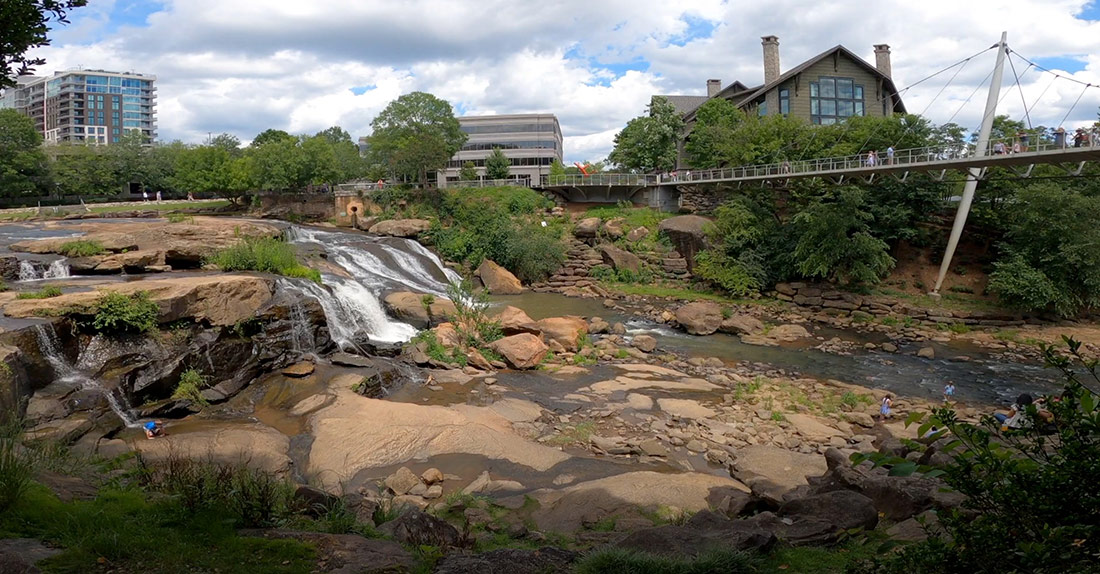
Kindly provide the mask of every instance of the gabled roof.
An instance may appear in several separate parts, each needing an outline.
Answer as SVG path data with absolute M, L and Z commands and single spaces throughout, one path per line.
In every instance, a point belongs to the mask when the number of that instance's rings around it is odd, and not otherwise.
M 661 97 L 667 99 L 673 106 L 677 113 L 684 115 L 693 111 L 704 103 L 710 98 L 706 96 L 663 95 L 656 95 L 652 98 Z
M 728 98 L 739 93 L 749 90 L 751 89 L 749 87 L 739 81 L 735 81 L 721 90 L 714 96 L 717 97 Z
M 778 78 L 755 89 L 735 103 L 740 108 L 751 103 L 772 89 L 796 76 L 815 64 L 837 52 L 847 57 L 870 73 L 879 76 L 883 81 L 885 92 L 897 94 L 897 90 L 891 78 L 843 46 L 838 45 L 804 62 L 798 66 L 782 74 Z M 895 98 L 895 108 L 900 108 L 900 112 L 905 113 L 904 105 L 899 98 Z

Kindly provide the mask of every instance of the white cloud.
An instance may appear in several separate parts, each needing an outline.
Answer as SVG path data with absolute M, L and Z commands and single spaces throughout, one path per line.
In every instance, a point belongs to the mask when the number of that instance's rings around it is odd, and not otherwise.
M 508 0 L 311 1 L 175 0 L 144 4 L 100 0 L 71 13 L 72 24 L 53 31 L 53 44 L 34 53 L 49 60 L 39 73 L 79 66 L 157 74 L 160 138 L 199 142 L 210 132 L 228 131 L 246 140 L 268 127 L 306 134 L 339 124 L 354 136 L 369 134 L 370 121 L 391 100 L 414 89 L 433 93 L 468 113 L 552 112 L 558 116 L 565 132 L 568 161 L 605 158 L 615 133 L 657 93 L 703 94 L 708 77 L 754 84 L 762 81 L 760 35 L 779 35 L 784 70 L 839 43 L 873 63 L 872 43 L 892 45 L 894 78 L 901 88 L 993 44 L 1007 28 L 1011 47 L 1029 58 L 1077 58 L 1085 63 L 1072 77 L 1100 86 L 1100 22 L 1079 17 L 1086 8 L 1094 19 L 1100 11 L 1084 0 L 1000 0 L 851 3 L 809 3 L 801 0 L 747 1 L 563 0 L 538 4 Z M 993 67 L 992 51 L 971 62 L 937 98 L 951 71 L 905 93 L 908 110 L 920 113 L 936 97 L 927 114 L 935 122 L 953 121 L 972 127 L 978 122 L 986 94 L 980 89 L 962 109 L 958 108 Z M 1032 124 L 1057 125 L 1081 94 L 1081 86 L 1030 70 L 1023 74 L 1024 97 L 1031 106 Z M 1070 126 L 1096 119 L 1100 88 L 1086 91 L 1067 121 Z M 1000 111 L 1022 118 L 1024 107 L 1019 93 L 1005 94 Z M 715 27 L 708 37 L 687 38 L 698 19 Z M 141 18 L 126 16 L 137 5 Z

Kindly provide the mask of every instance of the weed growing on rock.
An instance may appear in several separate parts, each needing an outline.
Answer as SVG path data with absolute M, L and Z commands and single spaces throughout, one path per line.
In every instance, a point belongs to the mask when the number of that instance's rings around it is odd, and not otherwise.
M 103 254 L 107 251 L 99 241 L 93 240 L 85 240 L 76 240 L 63 243 L 58 249 L 58 253 L 67 257 L 85 257 Z
M 202 407 L 208 406 L 208 402 L 202 395 L 202 390 L 208 385 L 205 377 L 195 369 L 192 368 L 185 371 L 181 374 L 179 382 L 172 396 L 173 399 L 184 399 L 189 400 L 197 406 Z
M 158 325 L 159 307 L 155 302 L 151 301 L 147 292 L 139 291 L 128 295 L 112 291 L 105 291 L 96 302 L 96 311 L 91 323 L 92 328 L 97 331 L 114 334 L 131 333 L 143 333 L 155 329 Z
M 194 217 L 190 215 L 181 213 L 171 213 L 167 215 L 167 221 L 174 224 L 177 223 L 193 223 Z
M 20 293 L 17 295 L 17 299 L 45 299 L 59 296 L 63 294 L 62 290 L 56 286 L 50 285 L 44 287 L 37 291 Z
M 221 250 L 207 259 L 207 263 L 215 264 L 224 271 L 255 271 L 271 273 L 288 277 L 309 279 L 319 284 L 321 280 L 320 272 L 300 263 L 293 246 L 279 239 L 246 237 L 243 241 L 231 247 Z

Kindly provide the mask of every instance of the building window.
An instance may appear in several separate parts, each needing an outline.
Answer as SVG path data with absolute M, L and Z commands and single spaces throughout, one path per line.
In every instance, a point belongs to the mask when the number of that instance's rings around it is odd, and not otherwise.
M 852 116 L 865 116 L 863 86 L 855 84 L 852 78 L 821 77 L 818 82 L 810 82 L 811 121 L 815 124 L 826 125 L 834 124 Z
M 757 109 L 758 115 L 762 117 L 767 115 L 768 111 L 767 110 L 767 101 L 761 101 L 758 105 Z
M 787 116 L 790 112 L 790 93 L 788 88 L 784 88 L 779 90 L 779 109 L 781 115 Z

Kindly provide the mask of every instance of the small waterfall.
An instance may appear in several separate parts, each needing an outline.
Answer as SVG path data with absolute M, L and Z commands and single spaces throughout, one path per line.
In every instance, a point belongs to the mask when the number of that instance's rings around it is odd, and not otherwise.
M 21 260 L 19 264 L 19 270 L 18 281 L 34 281 L 48 279 L 58 279 L 70 277 L 70 268 L 64 259 L 58 259 L 53 261 L 40 272 L 31 261 Z
M 296 302 L 290 309 L 290 318 L 292 329 L 291 335 L 294 350 L 299 353 L 311 353 L 315 349 L 316 345 L 310 324 L 304 310 L 304 308 L 300 302 Z
M 331 338 L 342 350 L 359 350 L 356 341 L 366 338 L 372 341 L 391 343 L 406 341 L 416 334 L 416 329 L 407 324 L 394 321 L 386 315 L 376 295 L 358 282 L 326 274 L 324 287 L 307 280 L 297 281 L 284 280 L 280 283 L 286 288 L 317 300 L 324 311 Z
M 52 324 L 47 323 L 35 326 L 40 352 L 55 371 L 60 381 L 79 385 L 83 388 L 98 390 L 103 394 L 111 408 L 127 427 L 135 428 L 140 426 L 124 396 L 116 390 L 106 389 L 92 378 L 83 373 L 78 367 L 71 364 L 62 352 L 60 341 Z M 83 364 L 90 361 L 78 360 L 78 364 Z

